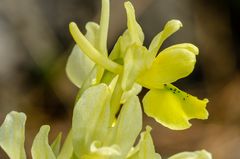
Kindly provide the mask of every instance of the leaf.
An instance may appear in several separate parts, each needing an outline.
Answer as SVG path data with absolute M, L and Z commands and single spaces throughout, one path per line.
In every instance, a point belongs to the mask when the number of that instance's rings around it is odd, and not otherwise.
M 55 139 L 51 145 L 52 150 L 54 153 L 56 157 L 57 157 L 60 151 L 61 141 L 62 137 L 62 133 L 59 133 L 57 137 Z
M 47 125 L 45 125 L 41 127 L 33 142 L 32 148 L 31 150 L 32 158 L 35 159 L 56 159 L 56 158 L 52 149 L 49 145 L 48 140 L 48 134 L 50 130 L 50 127 Z
M 206 105 L 209 101 L 206 99 L 200 100 L 196 97 L 190 95 L 180 90 L 172 85 L 168 84 L 162 89 L 153 89 L 148 92 L 145 96 L 143 100 L 143 103 L 144 111 L 148 116 L 153 117 L 156 121 L 160 123 L 164 126 L 174 130 L 180 130 L 189 128 L 191 125 L 188 120 L 195 118 L 200 119 L 207 119 L 208 117 L 208 113 L 206 109 Z
M 145 132 L 141 133 L 141 138 L 138 144 L 134 149 L 131 155 L 130 153 L 129 156 L 127 159 L 161 159 L 161 156 L 159 154 L 155 153 L 155 149 L 154 146 L 150 132 L 151 131 L 151 127 L 149 126 L 147 126 Z
M 174 45 L 162 51 L 154 60 L 150 68 L 148 69 L 143 73 L 141 75 L 138 79 L 138 82 L 145 87 L 150 88 L 148 89 L 155 88 L 162 88 L 163 84 L 166 84 L 174 82 L 181 78 L 188 76 L 193 70 L 196 62 L 196 56 L 198 53 L 198 48 L 195 46 L 191 44 L 185 43 L 182 44 Z
M 212 159 L 212 155 L 208 152 L 204 150 L 200 150 L 202 151 L 188 152 L 182 152 L 174 155 L 168 158 L 169 159 Z
M 91 143 L 95 140 L 104 141 L 104 140 L 107 136 L 107 132 L 109 123 L 110 111 L 110 91 L 106 84 L 100 84 L 99 85 L 88 88 L 82 95 L 78 101 L 75 106 L 73 115 L 72 128 L 73 146 L 75 154 L 79 157 L 83 154 L 87 153 L 89 152 Z
M 20 113 L 13 111 L 6 116 L 6 117 L 3 123 L 0 128 L 0 145 L 2 148 L 7 154 L 11 159 L 26 159 L 25 148 L 24 150 L 25 131 L 25 126 L 26 116 L 24 113 Z

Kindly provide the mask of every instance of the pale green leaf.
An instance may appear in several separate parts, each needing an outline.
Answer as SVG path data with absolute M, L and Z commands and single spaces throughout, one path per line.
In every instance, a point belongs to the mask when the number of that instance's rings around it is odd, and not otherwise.
M 168 158 L 169 159 L 212 159 L 212 155 L 208 152 L 204 150 L 200 150 L 202 151 L 188 152 L 182 152 L 174 155 Z
M 61 144 L 62 134 L 63 133 L 59 133 L 57 137 L 55 139 L 51 145 L 51 147 L 56 157 L 57 157 L 60 151 Z
M 84 154 L 89 152 L 90 146 L 92 142 L 92 141 L 96 140 L 103 141 L 107 136 L 107 132 L 109 123 L 110 111 L 110 91 L 107 85 L 103 84 L 99 84 L 99 85 L 88 88 L 82 95 L 78 101 L 75 106 L 73 115 L 72 128 L 73 146 L 75 154 L 79 157 Z
M 11 159 L 26 159 L 25 148 L 24 150 L 25 131 L 25 125 L 26 117 L 24 113 L 20 113 L 13 111 L 12 110 L 6 117 L 3 123 L 0 128 L 0 145 L 1 147 Z
M 50 130 L 50 127 L 47 125 L 45 125 L 41 127 L 33 142 L 32 148 L 31 150 L 32 158 L 35 159 L 56 159 L 55 155 L 50 146 L 48 142 L 48 134 Z
M 209 101 L 206 99 L 201 100 L 196 97 L 190 95 L 169 84 L 164 87 L 165 88 L 159 89 L 153 89 L 148 92 L 145 96 L 143 100 L 143 103 L 144 111 L 148 116 L 153 117 L 156 121 L 169 128 L 175 130 L 180 130 L 185 129 L 190 127 L 191 125 L 188 120 L 195 118 L 200 119 L 207 119 L 208 117 L 208 112 L 206 109 L 206 105 Z
M 162 88 L 162 85 L 165 84 L 171 83 L 179 79 L 187 76 L 193 71 L 196 61 L 196 56 L 198 53 L 198 49 L 195 45 L 185 43 L 183 44 L 174 45 L 162 51 L 154 60 L 150 68 L 148 69 L 143 73 L 141 75 L 138 79 L 139 84 L 140 83 L 144 86 L 151 89 L 152 88 Z

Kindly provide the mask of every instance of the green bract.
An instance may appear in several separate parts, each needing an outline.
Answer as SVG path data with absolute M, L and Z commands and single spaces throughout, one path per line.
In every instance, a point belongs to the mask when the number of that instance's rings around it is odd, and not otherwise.
M 181 130 L 191 127 L 189 120 L 194 118 L 201 119 L 208 119 L 208 113 L 206 109 L 207 99 L 201 100 L 182 91 L 175 87 L 171 83 L 187 76 L 193 71 L 198 53 L 198 48 L 192 44 L 186 43 L 171 46 L 159 52 L 160 47 L 165 40 L 182 26 L 181 22 L 177 20 L 172 20 L 167 23 L 162 31 L 154 37 L 149 47 L 143 46 L 144 39 L 144 35 L 140 26 L 137 22 L 134 9 L 130 2 L 124 2 L 127 15 L 127 29 L 118 39 L 112 51 L 108 53 L 107 46 L 107 38 L 109 18 L 109 0 L 102 0 L 102 11 L 100 23 L 90 22 L 86 24 L 86 32 L 85 37 L 80 31 L 75 23 L 70 23 L 70 31 L 76 43 L 68 60 L 66 67 L 66 71 L 69 78 L 79 89 L 73 112 L 72 127 L 62 146 L 61 145 L 61 132 L 50 145 L 47 137 L 51 127 L 46 125 L 41 127 L 33 142 L 31 153 L 33 159 L 161 159 L 160 154 L 156 153 L 151 135 L 150 136 L 151 127 L 147 126 L 145 131 L 141 133 L 138 143 L 134 145 L 139 134 L 142 128 L 142 111 L 140 102 L 137 94 L 141 91 L 143 86 L 151 90 L 143 97 L 143 107 L 146 114 L 154 119 L 165 127 L 175 130 Z M 25 129 L 26 116 L 22 113 L 10 112 L 0 128 L 0 145 L 11 159 L 26 159 L 26 154 L 24 149 Z M 168 159 L 211 159 L 211 155 L 204 150 L 193 152 L 185 152 L 177 154 Z

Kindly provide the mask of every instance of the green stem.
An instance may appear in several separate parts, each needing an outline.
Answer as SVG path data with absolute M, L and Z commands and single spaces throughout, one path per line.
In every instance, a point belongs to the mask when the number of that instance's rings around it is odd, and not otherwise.
M 109 15 L 110 9 L 109 4 L 109 0 L 102 0 L 102 6 L 101 13 L 100 26 L 98 34 L 99 39 L 98 40 L 97 44 L 97 48 L 101 54 L 102 54 L 107 57 L 108 56 L 107 45 L 108 25 L 109 27 Z M 101 82 L 100 81 L 102 77 L 104 72 L 104 68 L 102 66 L 98 66 L 97 71 L 97 78 L 96 76 L 97 82 Z
M 109 17 L 110 13 L 109 15 L 110 9 L 109 4 L 109 0 L 102 0 L 102 6 L 101 13 L 100 26 L 99 39 L 100 37 L 99 42 L 99 47 L 98 45 L 100 52 L 103 52 L 105 56 L 108 56 L 107 45 L 108 25 L 109 27 Z
M 122 95 L 124 92 L 121 85 L 122 81 L 122 75 L 119 75 L 119 77 L 113 92 L 111 100 L 111 119 L 110 121 L 112 122 L 114 120 L 115 116 L 118 112 L 120 108 L 121 103 L 120 105 L 120 103 Z

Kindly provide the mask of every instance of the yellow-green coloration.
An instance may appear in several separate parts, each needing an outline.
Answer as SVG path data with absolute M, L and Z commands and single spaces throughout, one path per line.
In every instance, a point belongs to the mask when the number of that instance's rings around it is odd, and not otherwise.
M 193 71 L 195 63 L 196 63 L 196 56 L 198 53 L 198 48 L 191 44 L 184 44 L 186 43 L 182 44 L 174 45 L 160 52 L 156 58 L 154 60 L 150 68 L 146 70 L 140 78 L 139 81 L 148 88 L 161 88 L 163 84 L 166 84 L 174 82 L 179 79 L 187 76 Z
M 83 52 L 81 52 L 90 58 L 96 64 L 119 76 L 119 79 L 116 85 L 112 101 L 112 113 L 117 113 L 120 108 L 120 103 L 118 102 L 123 92 L 131 89 L 135 82 L 151 90 L 148 95 L 151 94 L 151 100 L 144 100 L 143 104 L 145 113 L 152 117 L 157 121 L 170 129 L 179 130 L 189 128 L 190 124 L 188 120 L 196 118 L 201 119 L 207 119 L 209 113 L 202 113 L 200 112 L 206 112 L 206 100 L 201 100 L 187 101 L 182 104 L 179 104 L 177 93 L 166 96 L 166 93 L 158 93 L 163 91 L 163 84 L 169 84 L 187 76 L 193 71 L 196 61 L 196 56 L 199 52 L 198 48 L 192 44 L 188 43 L 177 44 L 169 47 L 158 53 L 163 41 L 179 29 L 183 24 L 178 20 L 171 20 L 165 25 L 164 30 L 154 37 L 148 49 L 143 45 L 144 35 L 140 26 L 136 21 L 134 9 L 130 2 L 125 2 L 125 6 L 127 14 L 127 24 L 128 28 L 118 40 L 112 52 L 110 53 L 109 58 L 102 53 L 96 50 L 92 44 L 83 35 L 78 29 L 75 23 L 70 23 L 70 31 L 77 44 Z M 187 114 L 182 109 L 183 104 L 188 110 Z M 115 63 L 116 59 L 123 61 L 123 64 Z M 201 113 L 201 118 L 195 111 Z M 174 112 L 177 116 L 170 115 Z M 87 80 L 97 81 L 93 79 L 89 79 Z M 89 70 L 84 72 L 90 72 Z M 196 99 L 193 96 L 192 99 Z
M 183 152 L 172 156 L 168 159 L 209 159 L 213 158 L 211 156 L 211 154 L 204 150 L 200 150 L 202 151 L 188 152 Z
M 190 127 L 191 125 L 188 120 L 195 118 L 202 119 L 206 119 L 208 115 L 208 113 L 205 108 L 208 101 L 207 99 L 201 100 L 182 91 L 172 85 L 168 84 L 170 85 L 164 85 L 164 89 L 154 89 L 149 91 L 146 95 L 143 100 L 144 109 L 148 116 L 154 117 L 156 121 L 157 121 L 167 127 L 178 130 L 184 129 Z
M 62 146 L 61 145 L 61 132 L 50 145 L 47 137 L 51 127 L 46 125 L 42 126 L 35 138 L 32 146 L 31 153 L 33 159 L 161 159 L 160 154 L 156 153 L 150 132 L 152 127 L 147 126 L 145 131 L 141 133 L 140 139 L 135 146 L 134 144 L 142 128 L 142 110 L 138 95 L 141 91 L 143 86 L 151 90 L 143 98 L 143 107 L 146 114 L 154 119 L 165 127 L 175 130 L 182 130 L 191 127 L 189 120 L 194 118 L 201 119 L 207 119 L 208 113 L 206 109 L 207 99 L 201 100 L 182 91 L 175 87 L 171 83 L 187 76 L 193 71 L 196 61 L 196 56 L 199 52 L 197 47 L 192 44 L 186 43 L 174 45 L 167 48 L 162 51 L 159 50 L 164 41 L 183 26 L 179 20 L 169 20 L 162 31 L 154 37 L 149 47 L 143 46 L 144 40 L 144 34 L 140 26 L 137 22 L 134 9 L 130 2 L 125 2 L 124 5 L 127 15 L 127 28 L 117 41 L 112 51 L 110 53 L 107 48 L 107 38 L 109 22 L 109 17 L 110 7 L 109 0 L 102 0 L 102 11 L 100 23 L 90 22 L 86 23 L 86 35 L 82 34 L 75 23 L 70 23 L 70 31 L 76 43 L 67 62 L 66 69 L 67 74 L 70 80 L 79 88 L 79 92 L 76 98 L 72 121 L 72 126 Z M 0 146 L 11 159 L 26 159 L 26 154 L 24 148 L 24 138 L 26 117 L 23 113 L 11 112 L 7 116 L 0 129 Z M 182 152 L 171 157 L 168 159 L 212 159 L 211 154 L 204 150 L 192 152 Z
M 46 125 L 45 125 L 41 127 L 38 134 L 36 136 L 33 142 L 32 149 L 31 148 L 32 158 L 35 159 L 45 158 L 48 159 L 54 159 L 56 158 L 54 153 L 48 142 L 48 134 L 50 130 L 50 127 Z
M 6 116 L 5 120 L 1 126 L 0 129 L 0 145 L 1 147 L 11 159 L 26 159 L 26 155 L 24 147 L 25 133 L 25 127 L 26 115 L 22 113 L 18 113 L 14 111 L 12 112 L 11 112 Z

